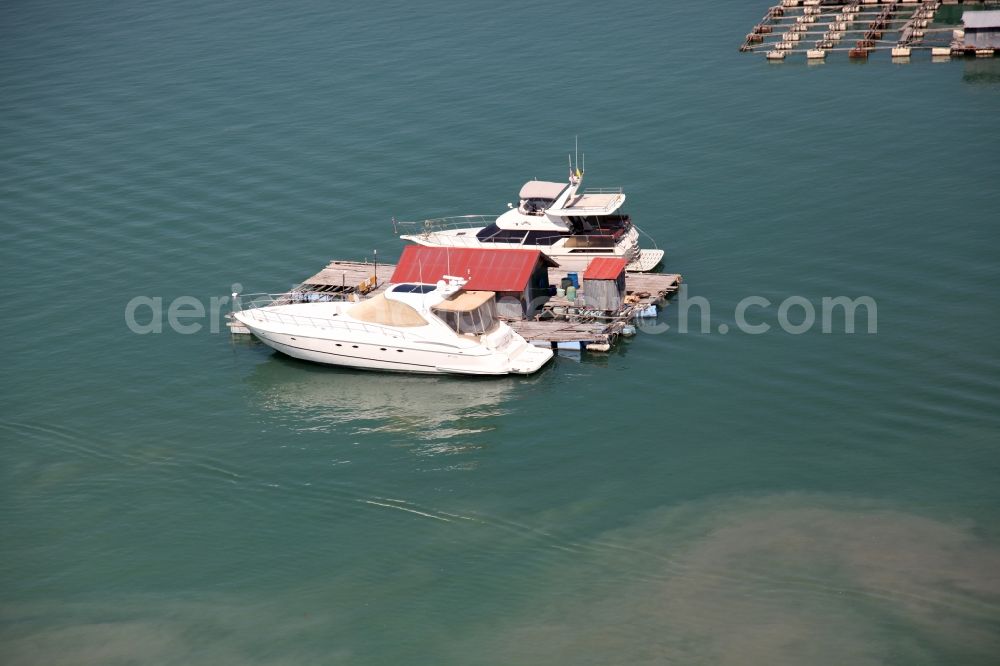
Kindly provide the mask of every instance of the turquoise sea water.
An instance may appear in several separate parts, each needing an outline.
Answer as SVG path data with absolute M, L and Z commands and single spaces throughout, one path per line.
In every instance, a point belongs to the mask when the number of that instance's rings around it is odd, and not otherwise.
M 736 51 L 766 3 L 466 3 L 55 2 L 7 3 L 0 11 L 0 265 L 6 296 L 0 454 L 0 655 L 4 664 L 995 664 L 1000 652 L 1000 387 L 998 217 L 1000 206 L 1000 59 L 894 64 L 888 60 L 771 63 Z M 667 334 L 642 334 L 606 356 L 563 357 L 534 377 L 480 381 L 357 373 L 303 364 L 213 329 L 220 319 L 204 316 L 200 332 L 135 335 L 125 324 L 126 305 L 136 295 L 162 299 L 226 297 L 236 281 L 247 291 L 282 291 L 334 258 L 397 257 L 390 219 L 501 211 L 526 178 L 561 179 L 576 135 L 587 155 L 587 185 L 625 186 L 633 218 L 667 250 L 666 270 L 684 273 L 690 292 L 711 304 L 710 327 L 679 333 L 679 299 L 664 314 Z M 877 304 L 877 333 L 812 330 L 797 336 L 779 330 L 776 308 L 791 295 L 819 306 L 823 297 L 871 297 Z M 735 307 L 751 295 L 773 303 L 747 315 L 773 329 L 755 336 L 737 331 Z

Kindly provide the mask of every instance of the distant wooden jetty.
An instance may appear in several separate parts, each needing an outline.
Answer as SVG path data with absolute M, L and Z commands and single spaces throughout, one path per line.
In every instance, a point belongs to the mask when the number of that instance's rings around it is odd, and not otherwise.
M 661 306 L 681 287 L 682 276 L 678 274 L 654 273 L 625 273 L 625 297 L 620 307 L 613 310 L 600 310 L 582 305 L 582 297 L 573 301 L 554 296 L 548 299 L 537 315 L 530 319 L 515 319 L 507 321 L 520 335 L 533 344 L 565 349 L 588 349 L 592 351 L 608 351 L 620 336 L 629 334 L 636 317 L 654 315 L 656 307 Z M 394 264 L 332 260 L 327 266 L 292 289 L 278 296 L 272 304 L 338 299 L 350 300 L 373 297 L 386 289 L 395 269 Z M 564 268 L 549 268 L 549 284 L 558 284 L 568 274 Z M 230 317 L 227 324 L 233 334 L 250 334 L 249 330 Z
M 962 4 L 962 0 L 800 0 L 782 0 L 779 4 L 769 7 L 765 15 L 751 30 L 740 47 L 741 51 L 763 53 L 768 61 L 779 62 L 793 56 L 803 56 L 810 62 L 822 62 L 829 53 L 846 53 L 849 59 L 866 60 L 872 52 L 889 51 L 894 61 L 906 61 L 913 51 L 930 51 L 933 57 L 972 56 L 980 57 L 997 55 L 1000 49 L 985 49 L 965 45 L 962 31 L 950 26 L 933 26 L 934 16 L 940 6 Z

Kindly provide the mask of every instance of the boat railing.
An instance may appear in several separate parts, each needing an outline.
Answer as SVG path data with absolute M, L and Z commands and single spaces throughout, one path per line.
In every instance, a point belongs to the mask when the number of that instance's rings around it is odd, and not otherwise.
M 234 302 L 234 312 L 238 312 L 258 322 L 266 322 L 328 330 L 340 330 L 357 333 L 375 334 L 398 340 L 417 339 L 393 327 L 347 319 L 340 319 L 337 315 L 325 316 L 315 316 L 276 311 L 268 308 L 275 306 L 286 305 L 301 301 L 290 300 L 288 292 L 284 294 L 258 294 L 240 295 Z M 328 301 L 344 299 L 329 298 Z M 315 294 L 315 296 L 328 296 L 324 294 Z
M 273 306 L 312 302 L 334 302 L 347 300 L 347 293 L 336 293 L 309 291 L 296 289 L 291 291 L 278 294 L 263 293 L 247 294 L 236 294 L 233 303 L 233 310 L 238 311 Z
M 290 293 L 275 294 L 265 293 L 239 294 L 233 293 L 232 311 L 237 312 L 271 306 L 290 304 L 294 302 L 290 296 Z
M 623 188 L 619 186 L 620 187 L 600 188 L 585 188 L 581 194 L 623 194 Z
M 392 220 L 396 235 L 407 234 L 423 235 L 446 230 L 484 227 L 493 223 L 497 220 L 497 215 L 463 215 L 429 219 L 418 221 L 408 221 Z

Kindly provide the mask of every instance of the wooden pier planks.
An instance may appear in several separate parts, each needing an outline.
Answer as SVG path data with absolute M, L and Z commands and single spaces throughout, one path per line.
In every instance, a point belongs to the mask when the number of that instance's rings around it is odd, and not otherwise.
M 571 322 L 560 320 L 517 320 L 507 322 L 512 328 L 528 341 L 538 341 L 554 343 L 563 342 L 603 343 L 609 342 L 609 334 L 606 330 L 606 324 L 594 322 L 588 323 Z
M 330 293 L 352 293 L 357 290 L 359 285 L 368 281 L 374 274 L 377 279 L 377 290 L 382 289 L 389 281 L 395 269 L 395 264 L 390 264 L 333 260 L 324 268 L 316 274 L 302 282 L 294 291 L 300 291 Z
M 640 298 L 640 302 L 647 304 L 658 304 L 666 300 L 671 295 L 679 290 L 683 279 L 679 274 L 626 273 L 626 294 L 633 294 L 649 293 L 649 296 Z

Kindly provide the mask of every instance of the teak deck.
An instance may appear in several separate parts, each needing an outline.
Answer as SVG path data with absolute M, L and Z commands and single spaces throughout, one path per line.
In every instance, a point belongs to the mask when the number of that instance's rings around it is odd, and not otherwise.
M 551 297 L 543 309 L 546 319 L 518 320 L 509 321 L 510 325 L 529 342 L 560 346 L 572 342 L 596 351 L 607 351 L 624 329 L 638 314 L 653 305 L 661 305 L 680 288 L 682 276 L 678 274 L 654 273 L 626 273 L 626 294 L 635 296 L 632 303 L 624 304 L 619 310 L 611 312 L 594 310 L 561 298 Z M 323 269 L 283 295 L 289 303 L 311 293 L 340 296 L 346 298 L 361 292 L 368 297 L 378 294 L 386 288 L 396 267 L 392 264 L 333 260 Z M 567 272 L 564 268 L 549 268 L 549 282 L 557 285 Z M 228 324 L 233 334 L 248 334 L 249 330 L 230 318 Z M 377 277 L 374 287 L 367 288 L 373 275 Z

